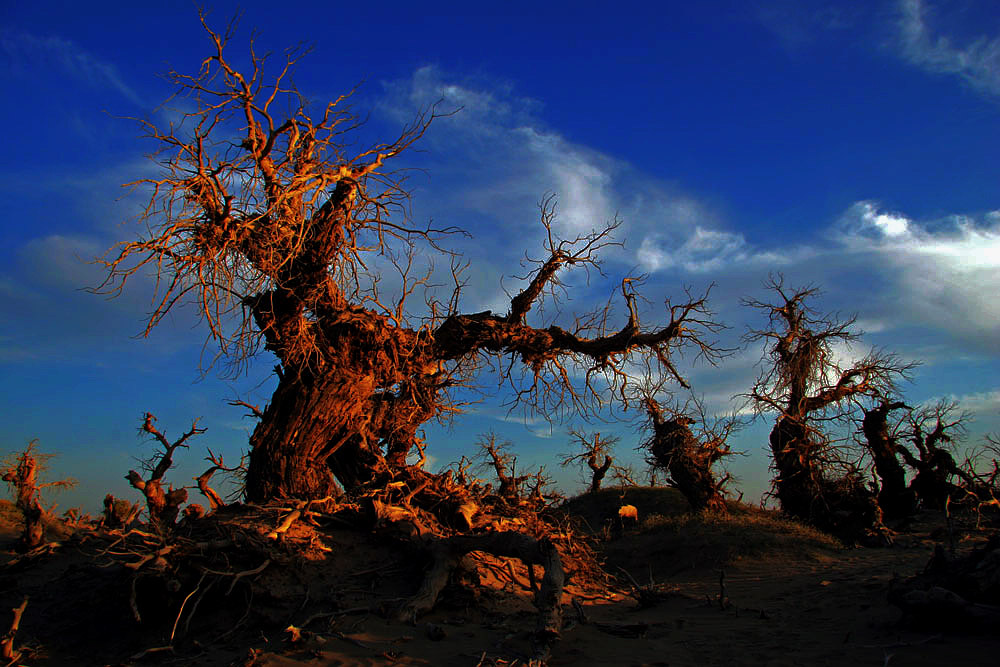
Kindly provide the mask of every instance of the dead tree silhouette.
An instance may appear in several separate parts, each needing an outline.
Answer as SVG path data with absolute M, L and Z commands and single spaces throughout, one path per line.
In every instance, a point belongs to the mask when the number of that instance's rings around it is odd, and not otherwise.
M 854 363 L 838 359 L 834 345 L 856 343 L 862 334 L 852 329 L 857 319 L 819 314 L 809 303 L 820 294 L 817 287 L 787 288 L 781 275 L 769 277 L 764 287 L 775 295 L 772 301 L 745 299 L 744 304 L 768 316 L 767 327 L 747 330 L 744 342 L 764 344 L 760 375 L 746 398 L 757 414 L 778 414 L 769 439 L 776 475 L 775 486 L 782 509 L 793 516 L 840 535 L 852 538 L 878 520 L 877 504 L 856 471 L 837 465 L 843 462 L 832 449 L 822 425 L 845 417 L 857 407 L 858 398 L 893 396 L 898 380 L 907 378 L 915 364 L 901 361 L 896 355 L 875 349 Z

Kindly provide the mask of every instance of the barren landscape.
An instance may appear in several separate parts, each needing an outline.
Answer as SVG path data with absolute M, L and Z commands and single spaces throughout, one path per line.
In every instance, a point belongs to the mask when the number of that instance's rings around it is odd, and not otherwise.
M 296 522 L 278 542 L 265 537 L 283 515 L 282 510 L 235 506 L 185 526 L 174 545 L 183 558 L 165 552 L 159 565 L 151 560 L 163 547 L 143 531 L 50 525 L 48 536 L 59 544 L 26 559 L 11 551 L 19 528 L 10 505 L 4 505 L 2 609 L 30 598 L 15 639 L 19 664 L 444 665 L 526 665 L 531 662 L 537 613 L 524 563 L 475 553 L 468 572 L 452 579 L 433 611 L 408 624 L 395 617 L 400 607 L 418 592 L 426 561 L 363 528 L 346 526 L 332 513 L 318 512 L 311 523 Z M 551 648 L 550 665 L 890 665 L 991 664 L 999 647 L 995 622 L 989 630 L 947 623 L 917 624 L 888 602 L 889 591 L 925 568 L 936 546 L 948 546 L 949 535 L 942 514 L 924 511 L 895 536 L 892 547 L 847 548 L 817 532 L 760 510 L 741 509 L 728 518 L 685 515 L 679 493 L 668 489 L 634 489 L 624 495 L 647 517 L 623 533 L 576 539 L 593 547 L 607 577 L 568 556 L 568 582 L 561 599 L 563 629 Z M 622 496 L 617 488 L 568 502 L 567 510 L 589 519 L 613 513 Z M 959 555 L 982 543 L 990 530 L 976 528 L 971 517 L 956 524 L 951 532 Z
M 637 10 L 542 3 L 430 7 L 433 3 L 274 4 L 220 0 L 179 20 L 168 3 L 121 3 L 117 8 L 9 2 L 0 36 L 0 81 L 19 98 L 6 108 L 5 213 L 0 218 L 0 475 L 10 500 L 0 500 L 0 665 L 676 665 L 994 665 L 1000 647 L 1000 212 L 995 197 L 1000 52 L 995 1 L 779 2 L 660 3 Z

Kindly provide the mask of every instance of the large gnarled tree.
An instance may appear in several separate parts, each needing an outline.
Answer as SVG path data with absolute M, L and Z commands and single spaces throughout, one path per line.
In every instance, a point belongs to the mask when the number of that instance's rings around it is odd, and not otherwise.
M 272 79 L 265 74 L 265 58 L 252 51 L 246 74 L 236 70 L 225 52 L 228 36 L 205 27 L 212 42 L 212 52 L 193 76 L 174 72 L 168 76 L 189 105 L 181 123 L 164 127 L 144 120 L 162 175 L 130 184 L 152 190 L 143 218 L 146 234 L 115 247 L 104 260 L 109 275 L 101 290 L 117 293 L 130 277 L 152 272 L 158 282 L 147 334 L 178 304 L 194 302 L 222 354 L 239 365 L 264 348 L 277 358 L 278 385 L 251 437 L 246 493 L 252 501 L 281 496 L 324 497 L 340 482 L 346 489 L 360 486 L 406 465 L 407 455 L 419 445 L 419 425 L 454 411 L 454 392 L 490 361 L 504 370 L 521 401 L 545 413 L 601 405 L 609 394 L 629 401 L 627 367 L 646 367 L 656 383 L 679 377 L 670 357 L 683 344 L 712 359 L 717 352 L 704 337 L 715 328 L 703 297 L 666 305 L 667 323 L 656 327 L 643 326 L 637 314 L 634 282 L 626 279 L 620 287 L 628 312 L 616 326 L 610 307 L 581 317 L 572 325 L 528 321 L 534 307 L 558 287 L 564 269 L 598 267 L 598 252 L 610 244 L 618 221 L 571 240 L 554 235 L 555 200 L 548 198 L 540 205 L 545 254 L 531 266 L 506 313 L 460 313 L 461 262 L 441 247 L 456 230 L 417 225 L 408 218 L 403 175 L 388 165 L 422 136 L 435 117 L 433 108 L 421 115 L 394 140 L 349 152 L 347 135 L 359 124 L 341 98 L 319 108 L 309 104 L 290 81 L 299 53 L 291 51 Z M 453 286 L 440 300 L 430 288 L 428 254 L 451 260 Z M 385 288 L 389 274 L 397 278 L 395 289 Z
M 865 397 L 877 398 L 894 395 L 896 382 L 907 375 L 913 365 L 902 362 L 894 355 L 876 349 L 854 362 L 837 358 L 837 345 L 848 345 L 859 340 L 860 333 L 852 329 L 856 319 L 819 314 L 809 303 L 820 293 L 816 287 L 788 289 L 781 278 L 772 276 L 764 286 L 775 294 L 772 302 L 746 298 L 744 304 L 764 312 L 768 319 L 767 327 L 748 331 L 744 338 L 748 343 L 761 342 L 765 346 L 761 372 L 747 399 L 757 412 L 778 414 L 769 438 L 776 478 L 777 496 L 783 510 L 791 515 L 845 536 L 853 536 L 877 518 L 876 501 L 865 488 L 859 476 L 839 466 L 843 461 L 832 447 L 824 425 L 846 415 L 858 406 L 857 400 Z

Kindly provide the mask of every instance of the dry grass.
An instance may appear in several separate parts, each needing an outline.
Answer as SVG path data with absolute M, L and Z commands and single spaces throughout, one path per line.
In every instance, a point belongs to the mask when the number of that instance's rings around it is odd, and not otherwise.
M 665 547 L 675 545 L 678 550 L 692 550 L 713 555 L 712 560 L 720 564 L 746 558 L 780 555 L 796 558 L 822 559 L 843 548 L 835 538 L 773 511 L 738 505 L 727 515 L 704 513 L 690 513 L 670 516 L 656 515 L 649 516 L 640 525 L 638 533 L 655 539 Z
M 680 492 L 675 489 L 666 487 L 611 487 L 602 489 L 596 493 L 586 493 L 567 500 L 560 508 L 560 511 L 582 520 L 594 533 L 601 533 L 610 521 L 617 520 L 618 510 L 622 505 L 629 504 L 636 507 L 640 519 L 656 514 L 667 516 L 689 512 L 689 504 Z
M 661 487 L 641 487 L 625 489 L 615 488 L 603 490 L 596 494 L 584 494 L 566 502 L 560 510 L 580 519 L 598 536 L 606 538 L 599 547 L 608 571 L 614 573 L 620 568 L 645 573 L 650 569 L 656 577 L 668 577 L 687 570 L 728 566 L 742 560 L 779 560 L 821 561 L 833 558 L 843 547 L 835 538 L 784 516 L 777 512 L 731 503 L 730 514 L 692 513 L 688 504 L 676 489 Z M 616 524 L 618 508 L 625 503 L 637 506 L 640 525 L 621 531 Z

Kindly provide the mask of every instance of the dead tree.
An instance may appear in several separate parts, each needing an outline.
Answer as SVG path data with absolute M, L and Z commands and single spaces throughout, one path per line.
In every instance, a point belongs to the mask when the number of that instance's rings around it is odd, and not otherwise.
M 865 438 L 865 447 L 872 457 L 875 473 L 880 481 L 877 500 L 885 520 L 901 519 L 912 514 L 916 507 L 916 498 L 912 490 L 907 486 L 906 471 L 900 459 L 901 451 L 898 434 L 888 425 L 888 416 L 892 411 L 902 409 L 912 409 L 903 402 L 889 402 L 883 399 L 875 406 L 865 410 L 862 422 L 862 432 Z
M 976 483 L 973 490 L 977 503 L 981 506 L 987 506 L 1000 507 L 1000 434 L 993 433 L 984 435 L 985 443 L 971 452 L 967 457 L 962 468 Z
M 172 443 L 155 426 L 156 417 L 150 413 L 145 413 L 140 433 L 150 434 L 162 448 L 149 459 L 143 462 L 144 471 L 150 476 L 145 480 L 136 470 L 130 470 L 126 478 L 134 488 L 140 491 L 145 497 L 150 523 L 159 529 L 168 529 L 174 525 L 181 506 L 188 498 L 187 488 L 182 487 L 175 490 L 171 484 L 165 490 L 163 477 L 173 464 L 174 451 L 180 447 L 187 448 L 186 441 L 193 436 L 204 433 L 205 429 L 198 428 L 196 419 L 189 430 Z
M 524 494 L 522 488 L 526 482 L 532 478 L 531 474 L 517 474 L 517 457 L 513 454 L 511 441 L 498 442 L 496 435 L 491 432 L 479 437 L 478 446 L 481 466 L 490 469 L 497 481 L 495 494 L 506 501 L 515 503 L 521 499 Z
M 46 513 L 43 507 L 40 491 L 46 487 L 67 488 L 75 487 L 76 481 L 70 478 L 57 481 L 45 482 L 38 481 L 40 474 L 46 469 L 48 460 L 52 458 L 53 454 L 40 454 L 35 451 L 38 440 L 32 440 L 22 452 L 4 462 L 0 476 L 8 485 L 15 498 L 15 507 L 21 511 L 24 519 L 24 528 L 18 543 L 18 550 L 28 551 L 41 545 L 44 539 L 44 525 L 43 520 Z
M 781 276 L 771 276 L 764 286 L 776 295 L 773 302 L 746 298 L 743 304 L 761 311 L 768 317 L 768 327 L 748 330 L 744 342 L 764 344 L 760 375 L 747 396 L 749 403 L 758 414 L 774 413 L 778 416 L 769 438 L 776 473 L 775 486 L 782 509 L 788 514 L 843 536 L 855 535 L 877 521 L 877 506 L 874 498 L 855 475 L 834 469 L 836 460 L 823 427 L 825 422 L 846 418 L 860 398 L 893 396 L 898 379 L 907 377 L 915 364 L 902 362 L 895 355 L 874 349 L 858 361 L 846 363 L 836 357 L 835 345 L 858 342 L 861 333 L 851 330 L 857 318 L 818 314 L 808 303 L 820 294 L 816 287 L 787 289 Z
M 918 408 L 910 412 L 903 425 L 906 432 L 905 438 L 914 446 L 915 453 L 904 446 L 900 446 L 900 454 L 907 464 L 915 473 L 909 488 L 924 507 L 941 510 L 947 501 L 962 501 L 979 485 L 976 478 L 958 465 L 949 450 L 967 433 L 966 423 L 972 418 L 969 413 L 959 411 L 956 402 L 940 401 L 935 404 Z M 956 477 L 962 484 L 952 483 Z
M 542 201 L 543 255 L 528 265 L 522 288 L 510 301 L 508 313 L 461 313 L 462 261 L 442 245 L 461 230 L 416 224 L 409 219 L 404 174 L 389 166 L 421 137 L 438 114 L 433 108 L 421 114 L 394 139 L 355 151 L 351 131 L 361 122 L 346 108 L 347 95 L 322 106 L 312 106 L 290 81 L 302 51 L 290 51 L 274 77 L 266 74 L 266 59 L 251 48 L 247 71 L 237 71 L 225 48 L 232 31 L 220 35 L 205 25 L 212 47 L 199 72 L 167 74 L 188 106 L 179 124 L 163 127 L 140 120 L 154 145 L 161 174 L 129 184 L 152 192 L 141 219 L 142 236 L 119 244 L 102 260 L 108 277 L 95 291 L 117 294 L 132 277 L 155 273 L 157 289 L 147 334 L 178 304 L 194 303 L 221 353 L 238 369 L 263 348 L 277 358 L 278 384 L 250 439 L 246 495 L 252 502 L 278 497 L 320 498 L 335 492 L 335 479 L 349 491 L 367 483 L 384 484 L 420 443 L 417 429 L 427 421 L 456 413 L 455 390 L 475 378 L 485 363 L 504 370 L 520 402 L 544 415 L 605 405 L 608 392 L 629 401 L 630 367 L 646 368 L 654 384 L 681 379 L 671 358 L 683 346 L 712 361 L 720 352 L 705 337 L 717 329 L 703 296 L 665 305 L 665 321 L 652 327 L 640 321 L 636 305 L 638 281 L 627 279 L 620 286 L 628 317 L 616 321 L 611 304 L 567 324 L 543 318 L 536 307 L 559 292 L 564 270 L 599 270 L 599 252 L 611 244 L 618 221 L 568 240 L 555 235 L 555 199 Z M 451 264 L 451 290 L 436 292 L 432 254 Z
M 723 458 L 733 454 L 726 441 L 729 435 L 739 423 L 733 418 L 718 421 L 714 428 L 705 425 L 704 409 L 700 402 L 695 403 L 702 426 L 698 435 L 692 432 L 691 425 L 698 422 L 687 414 L 689 410 L 679 407 L 665 411 L 653 397 L 646 397 L 645 405 L 651 436 L 639 447 L 647 452 L 647 465 L 668 472 L 668 481 L 682 493 L 695 511 L 705 510 L 719 512 L 727 512 L 723 488 L 731 478 L 728 473 L 717 479 L 713 466 Z
M 586 471 L 589 470 L 589 493 L 595 493 L 599 491 L 603 480 L 608 472 L 612 467 L 614 459 L 611 455 L 611 451 L 620 440 L 617 436 L 603 436 L 598 432 L 588 435 L 576 429 L 571 429 L 569 434 L 573 439 L 572 443 L 578 451 L 571 453 L 564 454 L 560 466 L 565 467 L 572 465 L 579 466 L 584 477 L 588 476 Z
M 226 473 L 234 474 L 239 478 L 244 478 L 246 469 L 246 457 L 241 458 L 240 464 L 234 467 L 226 467 L 223 456 L 215 455 L 209 448 L 206 460 L 213 464 L 207 470 L 195 479 L 199 491 L 205 496 L 209 503 L 209 511 L 212 512 L 226 505 L 222 498 L 209 484 L 212 476 L 219 471 Z

